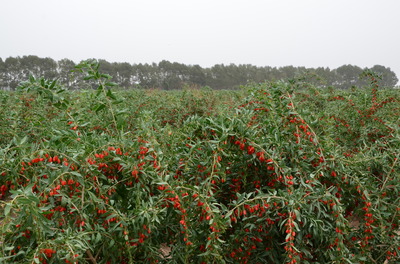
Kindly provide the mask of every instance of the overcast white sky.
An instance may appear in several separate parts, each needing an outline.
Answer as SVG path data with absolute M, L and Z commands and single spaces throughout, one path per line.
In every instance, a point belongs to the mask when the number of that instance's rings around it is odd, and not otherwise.
M 166 60 L 188 64 L 198 64 L 205 68 L 219 63 L 251 64 L 261 66 L 287 66 L 326 67 L 335 68 L 348 63 L 367 68 L 377 64 L 392 68 L 400 79 L 400 0 L 200 0 L 16 0 L 0 0 L 0 57 L 4 59 L 10 56 L 34 55 L 56 59 L 69 58 L 76 62 L 89 58 L 105 59 L 111 62 L 148 63 Z

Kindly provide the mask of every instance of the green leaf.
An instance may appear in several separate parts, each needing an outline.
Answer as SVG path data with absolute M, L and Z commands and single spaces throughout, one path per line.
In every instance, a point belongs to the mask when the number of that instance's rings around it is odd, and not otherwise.
M 112 82 L 109 82 L 105 83 L 105 86 L 114 87 L 112 86 L 116 86 L 119 84 Z
M 55 86 L 57 82 L 57 80 L 55 80 L 50 84 L 49 89 L 53 89 Z
M 82 79 L 84 80 L 90 80 L 96 78 L 93 76 L 87 76 Z
M 28 137 L 26 136 L 20 141 L 19 145 L 22 145 L 27 142 Z
M 11 208 L 10 204 L 6 204 L 4 210 L 4 216 L 8 216 L 10 212 Z
M 97 89 L 96 97 L 99 97 L 103 90 L 102 85 L 99 85 Z
M 102 237 L 100 233 L 97 233 L 95 241 L 95 243 L 97 243 L 101 241 L 101 237 Z
M 116 100 L 116 97 L 115 96 L 110 89 L 107 91 L 107 96 L 113 99 L 114 100 Z
M 96 113 L 100 111 L 106 107 L 106 105 L 101 103 L 102 104 L 98 104 L 95 108 L 95 111 Z
M 99 77 L 106 78 L 106 79 L 110 79 L 113 77 L 111 75 L 105 74 L 100 74 Z
M 111 240 L 109 246 L 112 247 L 113 247 L 114 243 L 115 245 L 115 240 Z
M 114 214 L 109 214 L 111 215 L 107 216 L 105 220 L 108 220 L 117 216 Z M 118 222 L 118 224 L 119 224 L 119 223 Z
M 299 219 L 297 220 L 301 222 L 301 215 L 299 211 L 295 209 L 294 208 L 294 212 L 296 216 L 296 218 Z

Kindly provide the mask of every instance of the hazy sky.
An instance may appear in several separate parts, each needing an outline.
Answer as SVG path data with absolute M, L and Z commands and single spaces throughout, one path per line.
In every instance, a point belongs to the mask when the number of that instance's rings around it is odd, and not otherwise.
M 166 60 L 188 64 L 197 64 L 206 67 L 221 63 L 250 64 L 261 66 L 287 66 L 326 67 L 335 68 L 348 63 L 367 68 L 377 64 L 392 68 L 400 79 L 400 0 L 223 0 L 87 0 L 0 0 L 0 57 L 4 59 L 10 56 L 36 55 L 40 57 L 50 57 L 56 59 L 69 58 L 76 62 L 89 58 L 99 58 L 114 62 L 148 63 Z

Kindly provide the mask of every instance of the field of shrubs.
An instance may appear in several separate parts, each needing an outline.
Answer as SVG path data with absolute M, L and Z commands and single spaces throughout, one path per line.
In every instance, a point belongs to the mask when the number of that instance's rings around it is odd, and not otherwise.
M 32 77 L 15 91 L 0 92 L 0 263 L 298 263 L 400 263 L 400 93 L 380 86 L 378 75 L 365 71 L 363 78 L 369 81 L 369 86 L 342 90 L 314 87 L 300 79 L 248 85 L 237 91 L 217 91 L 206 88 L 175 91 L 147 90 L 119 90 L 106 74 L 99 72 L 97 63 L 88 61 L 78 65 L 76 70 L 83 73 L 92 90 L 67 91 L 55 81 Z

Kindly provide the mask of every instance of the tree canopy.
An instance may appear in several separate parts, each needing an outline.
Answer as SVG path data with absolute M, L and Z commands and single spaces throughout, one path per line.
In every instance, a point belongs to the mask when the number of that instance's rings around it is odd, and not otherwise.
M 272 67 L 268 66 L 260 67 L 248 64 L 217 64 L 209 68 L 204 68 L 198 65 L 190 65 L 164 60 L 158 63 L 147 64 L 132 64 L 125 62 L 109 62 L 105 60 L 99 60 L 101 71 L 113 76 L 112 81 L 117 83 L 122 88 L 152 88 L 170 90 L 181 89 L 185 87 L 199 87 L 208 86 L 214 89 L 235 89 L 250 82 L 259 83 L 299 77 L 307 78 L 307 81 L 319 86 L 327 87 L 331 86 L 342 89 L 365 85 L 365 80 L 359 77 L 364 70 L 374 71 L 382 77 L 381 83 L 382 87 L 394 88 L 398 81 L 397 75 L 389 68 L 381 65 L 375 65 L 371 68 L 363 68 L 353 65 L 344 65 L 334 69 L 321 67 L 312 68 L 288 66 L 282 67 Z M 87 86 L 77 80 L 72 71 L 76 64 L 71 60 L 66 58 L 56 61 L 51 58 L 41 58 L 37 56 L 30 55 L 21 57 L 9 57 L 4 60 L 0 57 L 0 89 L 15 89 L 23 81 L 27 80 L 30 75 L 52 79 L 57 76 L 60 83 L 69 89 L 79 89 Z

